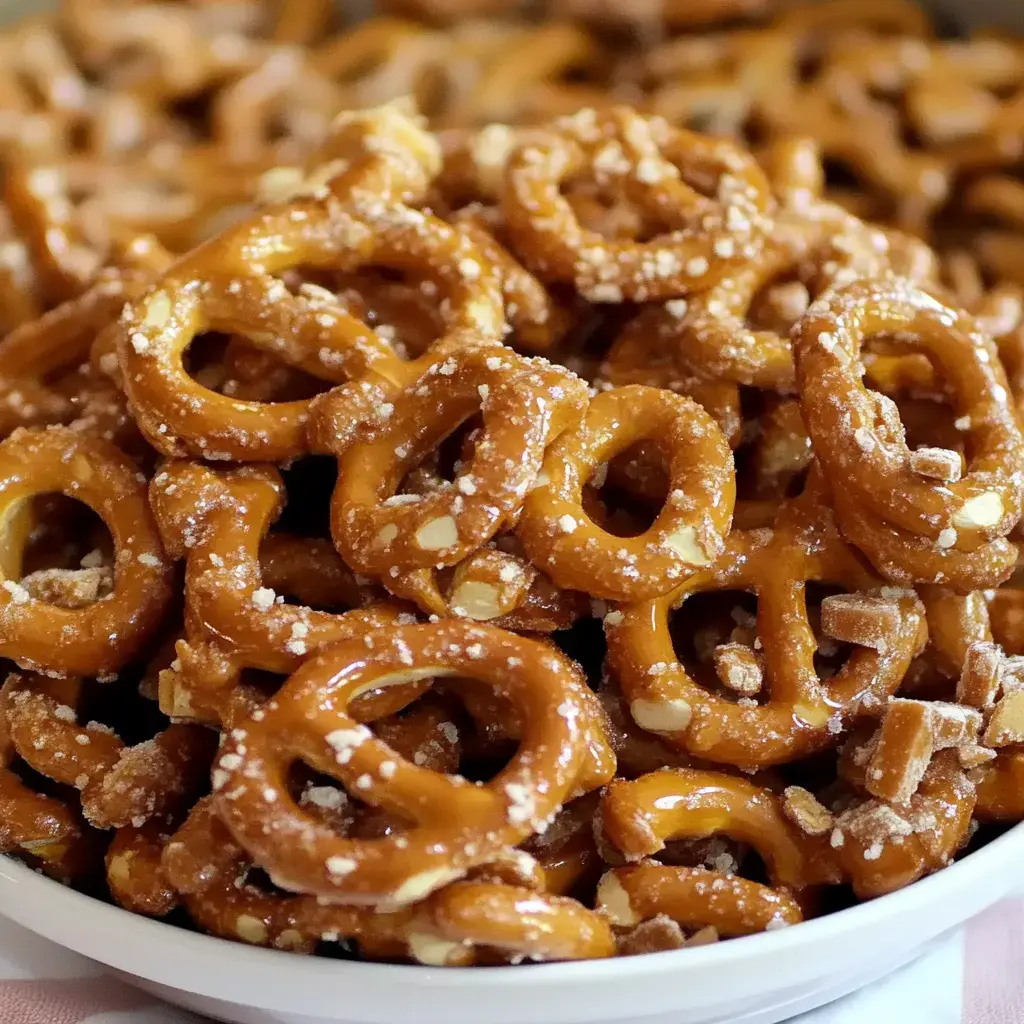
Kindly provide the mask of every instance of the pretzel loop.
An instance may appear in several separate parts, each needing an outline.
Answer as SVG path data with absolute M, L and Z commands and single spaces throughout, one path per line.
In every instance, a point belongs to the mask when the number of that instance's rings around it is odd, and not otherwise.
M 403 627 L 336 645 L 306 663 L 260 714 L 244 723 L 224 747 L 214 778 L 216 807 L 237 839 L 284 888 L 332 897 L 340 902 L 396 907 L 413 903 L 531 835 L 572 794 L 598 786 L 615 771 L 598 709 L 567 661 L 550 648 L 489 627 L 451 622 L 430 626 Z M 362 692 L 420 678 L 454 675 L 479 679 L 513 702 L 522 719 L 520 748 L 510 764 L 485 786 L 474 786 L 457 776 L 443 776 L 407 762 L 350 717 L 345 708 Z M 284 772 L 295 757 L 344 782 L 359 798 L 416 822 L 410 832 L 372 840 L 346 840 L 312 822 L 286 793 Z

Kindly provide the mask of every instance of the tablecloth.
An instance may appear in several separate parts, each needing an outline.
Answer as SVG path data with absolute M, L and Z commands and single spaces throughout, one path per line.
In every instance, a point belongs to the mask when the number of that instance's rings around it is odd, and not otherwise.
M 1014 898 L 1000 903 L 956 933 L 940 941 L 920 959 L 862 991 L 798 1018 L 796 1024 L 863 1024 L 867 1022 L 911 1024 L 1022 1024 L 1024 1011 L 1024 898 Z M 104 976 L 100 967 L 85 958 L 67 952 L 0 918 L 0 1023 L 5 1024 L 199 1024 L 201 1018 L 155 1002 L 151 997 Z

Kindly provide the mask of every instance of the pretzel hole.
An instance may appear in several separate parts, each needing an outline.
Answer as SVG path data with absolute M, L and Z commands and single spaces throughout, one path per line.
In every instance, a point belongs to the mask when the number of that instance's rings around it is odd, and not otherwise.
M 439 290 L 434 281 L 387 267 L 366 266 L 355 272 L 330 275 L 328 289 L 335 292 L 340 303 L 350 314 L 374 329 L 380 339 L 392 347 L 400 359 L 414 359 L 424 353 L 444 332 L 445 327 Z
M 295 460 L 281 469 L 281 475 L 285 485 L 287 499 L 283 510 L 275 526 L 276 531 L 291 533 L 303 537 L 330 538 L 330 501 L 337 478 L 337 463 L 333 457 L 311 455 Z
M 583 492 L 583 506 L 588 515 L 605 531 L 615 536 L 626 537 L 638 536 L 651 528 L 668 497 L 669 481 L 665 457 L 658 446 L 650 441 L 640 441 L 615 456 L 608 462 L 598 466 L 588 479 Z
M 18 563 L 7 567 L 9 578 L 18 580 L 30 597 L 67 608 L 79 608 L 108 596 L 112 591 L 113 540 L 103 520 L 87 505 L 61 493 L 34 495 L 16 511 L 8 526 L 14 525 L 15 532 L 27 529 L 26 543 Z M 81 473 L 92 472 L 83 463 Z M 17 551 L 11 554 L 17 561 Z
M 768 688 L 763 673 L 758 687 L 737 685 L 738 680 L 728 678 L 728 658 L 723 662 L 722 651 L 732 645 L 749 653 L 744 662 L 760 662 L 762 647 L 757 632 L 757 601 L 753 595 L 740 591 L 724 590 L 698 593 L 687 598 L 681 607 L 669 615 L 669 630 L 677 661 L 697 684 L 725 700 L 747 706 L 763 703 L 768 699 Z M 656 664 L 653 669 L 662 668 Z

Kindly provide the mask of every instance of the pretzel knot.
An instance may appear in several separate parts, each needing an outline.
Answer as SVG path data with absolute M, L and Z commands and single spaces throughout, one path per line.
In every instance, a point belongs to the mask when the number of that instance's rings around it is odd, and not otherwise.
M 414 903 L 539 831 L 566 800 L 605 783 L 615 772 L 599 705 L 566 659 L 550 647 L 491 627 L 445 621 L 433 626 L 404 626 L 333 646 L 304 664 L 272 701 L 239 725 L 223 748 L 214 776 L 216 809 L 241 844 L 282 888 L 331 897 L 338 902 L 396 908 Z M 520 748 L 507 767 L 485 785 L 472 785 L 460 776 L 443 776 L 408 762 L 353 719 L 347 708 L 358 695 L 378 688 L 441 675 L 479 680 L 510 701 L 521 717 Z M 370 840 L 348 840 L 312 821 L 287 793 L 287 771 L 297 759 L 341 781 L 362 800 L 415 822 L 410 831 Z
M 211 329 L 239 335 L 256 347 L 335 385 L 369 376 L 384 389 L 401 388 L 417 378 L 431 363 L 468 344 L 500 343 L 504 320 L 500 280 L 493 266 L 463 233 L 429 214 L 378 200 L 344 208 L 332 194 L 272 207 L 224 232 L 177 263 L 138 301 L 126 307 L 118 340 L 118 354 L 131 407 L 147 440 L 164 455 L 247 461 L 282 460 L 305 453 L 310 400 L 269 403 L 246 401 L 213 392 L 188 376 L 183 364 L 184 353 L 196 336 Z M 417 360 L 406 363 L 372 329 L 346 312 L 330 291 L 306 284 L 293 296 L 277 274 L 298 267 L 350 271 L 369 263 L 422 275 L 438 289 L 446 333 Z M 345 423 L 350 432 L 358 425 L 354 410 Z
M 896 689 L 926 638 L 923 609 L 914 592 L 883 588 L 842 541 L 816 496 L 809 492 L 782 514 L 774 530 L 733 533 L 721 560 L 668 594 L 622 608 L 605 617 L 609 664 L 618 679 L 636 723 L 693 756 L 753 768 L 782 763 L 835 745 L 848 725 L 862 715 L 875 713 Z M 695 593 L 718 589 L 744 590 L 758 595 L 757 632 L 768 688 L 767 699 L 732 700 L 703 688 L 677 659 L 669 629 L 669 616 Z M 835 638 L 858 645 L 835 675 L 825 683 L 813 664 L 819 644 L 809 621 L 804 584 L 809 581 L 840 584 L 854 593 L 835 597 L 825 620 Z
M 63 673 L 94 676 L 116 671 L 137 655 L 162 620 L 171 596 L 171 572 L 145 498 L 146 481 L 129 459 L 110 443 L 60 428 L 43 431 L 18 430 L 0 446 L 0 516 L 8 525 L 3 563 L 6 577 L 0 590 L 0 652 L 23 667 Z M 111 533 L 115 549 L 113 594 L 84 607 L 65 608 L 34 598 L 18 581 L 26 539 L 13 535 L 12 519 L 26 500 L 45 493 L 60 493 L 83 502 L 99 515 Z
M 1024 490 L 1024 445 L 996 348 L 967 315 L 948 308 L 907 281 L 892 279 L 854 283 L 811 307 L 793 332 L 802 409 L 816 455 L 832 489 L 841 529 L 885 575 L 897 582 L 943 582 L 963 592 L 1000 583 L 1011 573 L 1017 550 L 1004 538 L 1019 520 Z M 907 448 L 898 414 L 889 401 L 865 389 L 857 369 L 863 345 L 878 335 L 925 354 L 941 372 L 969 446 L 965 475 L 956 464 L 941 481 Z
M 542 360 L 522 357 L 505 349 L 476 348 L 459 351 L 429 367 L 416 383 L 377 410 L 377 422 L 368 428 L 366 437 L 339 450 L 337 482 L 331 508 L 332 536 L 345 561 L 359 571 L 388 580 L 403 571 L 451 565 L 466 559 L 499 531 L 512 525 L 539 473 L 546 449 L 559 435 L 579 421 L 586 404 L 586 386 L 579 378 Z M 472 454 L 460 467 L 456 480 L 423 494 L 396 493 L 406 475 L 417 467 L 447 436 L 480 411 L 483 431 L 472 441 Z M 326 414 L 330 417 L 334 399 L 328 395 Z
M 674 128 L 660 118 L 643 118 L 627 108 L 618 107 L 605 111 L 584 110 L 554 123 L 549 138 L 532 139 L 511 152 L 506 167 L 502 203 L 511 240 L 530 268 L 547 281 L 571 281 L 580 293 L 595 302 L 668 300 L 704 288 L 731 272 L 743 260 L 755 256 L 771 228 L 769 184 L 754 159 L 726 140 L 715 140 Z M 665 231 L 648 241 L 606 238 L 582 226 L 560 188 L 565 180 L 591 174 L 596 184 L 622 193 Z M 703 195 L 696 184 L 710 181 L 714 196 Z
M 243 668 L 286 674 L 296 668 L 309 651 L 393 621 L 399 610 L 383 605 L 336 614 L 280 602 L 275 591 L 265 585 L 259 550 L 283 503 L 283 484 L 276 469 L 255 464 L 232 470 L 215 470 L 198 463 L 170 462 L 153 479 L 149 496 L 159 525 L 172 555 L 187 558 L 185 580 L 188 642 L 179 652 L 181 664 L 161 675 L 161 707 L 176 718 L 221 719 L 236 696 Z M 362 601 L 364 596 L 352 583 L 352 596 Z
M 564 588 L 583 590 L 602 599 L 643 600 L 667 592 L 719 555 L 730 525 L 735 497 L 733 459 L 726 440 L 713 420 L 692 400 L 665 391 L 639 386 L 628 386 L 599 394 L 592 402 L 579 429 L 567 433 L 549 450 L 539 484 L 529 493 L 516 531 L 531 559 Z M 604 531 L 584 511 L 581 503 L 584 486 L 603 464 L 643 439 L 655 443 L 667 456 L 670 480 L 668 500 L 650 528 L 637 536 L 619 537 Z

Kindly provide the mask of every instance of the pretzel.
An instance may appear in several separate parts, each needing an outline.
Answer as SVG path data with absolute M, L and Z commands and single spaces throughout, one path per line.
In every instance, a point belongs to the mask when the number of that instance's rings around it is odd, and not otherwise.
M 94 722 L 79 726 L 74 708 L 61 703 L 42 688 L 30 684 L 14 692 L 8 700 L 7 719 L 11 742 L 24 761 L 43 775 L 80 790 L 85 819 L 98 828 L 122 827 L 131 824 L 140 827 L 151 817 L 176 806 L 184 794 L 195 791 L 215 750 L 212 736 L 192 726 L 174 725 L 150 741 L 128 748 L 107 726 Z
M 0 820 L 0 851 L 14 853 L 41 867 L 45 873 L 63 881 L 70 881 L 92 870 L 98 853 L 95 835 L 75 808 L 63 800 L 36 792 L 26 785 L 12 769 L 17 760 L 17 752 L 11 740 L 7 722 L 7 714 L 11 700 L 27 683 L 24 676 L 10 674 L 0 690 Z M 70 691 L 75 685 L 67 680 L 33 679 L 31 683 L 59 696 Z
M 1007 402 L 1006 382 L 991 341 L 976 331 L 968 316 L 945 307 L 905 281 L 854 283 L 807 313 L 794 330 L 794 345 L 804 418 L 822 468 L 833 485 L 838 516 L 844 532 L 869 555 L 877 568 L 896 581 L 945 582 L 964 590 L 1006 578 L 1015 556 L 1004 537 L 1018 519 L 1021 440 L 1015 417 Z M 967 433 L 972 442 L 972 456 L 960 481 L 939 487 L 913 472 L 899 424 L 850 372 L 864 341 L 882 331 L 923 350 L 940 365 L 955 392 L 956 410 L 968 418 Z
M 864 899 L 890 892 L 947 865 L 966 841 L 975 804 L 975 788 L 960 766 L 955 751 L 943 751 L 937 754 L 923 776 L 917 791 L 905 805 L 890 806 L 875 799 L 856 803 L 837 818 L 828 842 L 859 898 Z
M 400 937 L 402 920 L 399 915 L 375 915 L 362 908 L 323 905 L 316 897 L 266 893 L 247 879 L 252 863 L 214 812 L 212 797 L 201 800 L 163 850 L 162 872 L 181 897 L 193 920 L 213 935 L 309 954 L 320 939 L 334 941 L 344 938 L 378 937 L 378 941 Z
M 529 556 L 562 587 L 583 589 L 600 598 L 640 600 L 665 592 L 715 558 L 722 548 L 734 502 L 732 462 L 725 439 L 710 418 L 693 401 L 649 388 L 631 386 L 604 393 L 593 400 L 580 429 L 568 434 L 551 448 L 543 467 L 544 480 L 528 494 L 517 532 Z M 613 537 L 594 524 L 581 507 L 581 491 L 589 476 L 608 459 L 642 438 L 654 440 L 668 450 L 671 476 L 669 499 L 650 529 L 633 538 Z
M 243 691 L 238 692 L 243 668 L 286 673 L 297 667 L 309 651 L 393 620 L 397 613 L 382 605 L 339 615 L 279 602 L 276 591 L 264 585 L 260 560 L 261 545 L 282 504 L 282 482 L 274 469 L 257 465 L 219 472 L 194 463 L 170 462 L 153 479 L 150 498 L 160 528 L 172 557 L 187 556 L 186 581 L 189 642 L 178 647 L 180 665 L 160 674 L 160 704 L 174 718 L 218 721 L 253 710 Z M 349 578 L 342 596 L 364 605 L 370 598 Z M 242 707 L 230 712 L 236 697 L 242 700 Z M 271 554 L 281 541 L 270 541 Z M 203 509 L 202 516 L 195 515 L 197 505 Z
M 73 674 L 102 674 L 116 671 L 137 654 L 160 622 L 170 597 L 170 570 L 145 499 L 145 480 L 123 454 L 107 442 L 60 428 L 43 432 L 17 431 L 0 446 L 0 508 L 7 519 L 21 503 L 38 493 L 57 492 L 84 502 L 101 517 L 115 539 L 114 594 L 85 608 L 67 610 L 37 601 L 15 579 L 7 578 L 0 593 L 0 619 L 3 623 L 0 651 L 23 667 Z M 8 573 L 16 572 L 20 556 L 17 539 L 7 535 L 12 545 L 4 560 Z
M 377 409 L 377 422 L 365 439 L 339 451 L 338 482 L 331 504 L 332 537 L 346 561 L 358 571 L 388 580 L 404 570 L 450 565 L 462 560 L 514 520 L 530 487 L 534 485 L 546 449 L 561 433 L 575 424 L 583 412 L 585 388 L 579 380 L 547 364 L 488 348 L 464 350 L 430 366 L 416 385 Z M 479 409 L 483 415 L 483 435 L 476 440 L 471 459 L 462 468 L 454 485 L 420 496 L 395 493 L 404 477 L 443 439 Z M 335 407 L 330 398 L 325 403 L 330 417 Z M 533 409 L 544 415 L 533 420 Z
M 459 881 L 436 893 L 429 901 L 431 923 L 440 943 L 456 947 L 446 955 L 459 952 L 459 947 L 480 946 L 500 951 L 516 963 L 526 959 L 539 962 L 610 957 L 614 954 L 615 944 L 609 925 L 603 917 L 574 900 L 506 885 Z M 422 939 L 411 947 L 419 962 L 436 963 L 442 945 L 425 956 L 427 944 Z
M 804 918 L 799 903 L 783 889 L 779 890 L 736 876 L 726 875 L 700 868 L 670 867 L 650 862 L 613 869 L 603 877 L 598 888 L 597 905 L 618 927 L 634 927 L 663 913 L 684 928 L 696 931 L 709 926 L 725 937 L 754 933 L 798 923 Z
M 813 299 L 846 280 L 879 272 L 885 261 L 878 251 L 882 239 L 872 240 L 858 223 L 825 208 L 804 214 L 788 235 L 784 223 L 780 221 L 776 234 L 746 266 L 682 304 L 667 303 L 655 321 L 647 325 L 678 353 L 682 366 L 705 376 L 751 386 L 790 391 L 794 383 L 793 357 L 788 333 Z M 787 281 L 795 272 L 797 281 Z M 762 323 L 765 329 L 751 330 Z M 775 284 L 781 278 L 787 283 Z
M 0 390 L 3 406 L 0 429 L 5 436 L 18 426 L 33 426 L 69 421 L 74 415 L 72 396 L 51 385 L 55 377 L 69 374 L 87 359 L 94 332 L 114 318 L 125 297 L 128 281 L 119 276 L 111 275 L 100 280 L 81 295 L 24 324 L 6 336 L 0 354 Z
M 644 119 L 623 107 L 604 112 L 585 110 L 552 125 L 549 139 L 528 142 L 512 152 L 506 166 L 502 206 L 511 240 L 530 268 L 544 280 L 571 282 L 582 295 L 595 302 L 654 301 L 676 298 L 714 283 L 735 268 L 737 259 L 754 257 L 770 227 L 768 185 L 756 163 L 725 142 L 712 141 L 669 126 L 659 118 Z M 581 227 L 560 190 L 561 181 L 580 174 L 587 167 L 598 185 L 618 187 L 669 230 L 647 242 L 603 238 Z M 711 200 L 687 184 L 687 178 L 713 178 L 717 196 Z
M 798 891 L 808 886 L 834 883 L 839 877 L 825 838 L 806 836 L 782 813 L 782 800 L 767 789 L 745 780 L 714 772 L 689 769 L 670 769 L 649 774 L 631 782 L 615 780 L 605 789 L 602 799 L 602 829 L 609 840 L 630 860 L 656 855 L 673 838 L 698 838 L 721 833 L 751 844 L 763 859 L 772 887 Z M 771 915 L 790 922 L 795 906 L 783 897 L 777 900 L 758 898 L 758 903 L 773 905 Z M 629 908 L 629 896 L 618 910 L 622 924 L 637 924 L 639 919 Z M 741 907 L 723 908 L 722 925 L 730 920 L 734 928 L 742 917 Z M 606 875 L 603 902 L 616 903 L 621 898 Z M 705 913 L 710 908 L 697 906 L 696 913 Z M 742 893 L 733 889 L 734 898 Z
M 720 561 L 663 596 L 629 606 L 605 618 L 609 663 L 629 702 L 632 718 L 642 727 L 688 753 L 711 761 L 755 767 L 779 763 L 834 745 L 849 724 L 895 691 L 924 640 L 923 610 L 912 591 L 879 592 L 880 614 L 844 638 L 860 645 L 826 685 L 812 664 L 818 644 L 809 622 L 802 580 L 841 582 L 854 591 L 878 590 L 879 580 L 866 572 L 852 551 L 842 542 L 811 489 L 776 521 L 774 535 L 764 531 L 732 534 Z M 768 684 L 767 702 L 737 703 L 713 694 L 698 684 L 677 660 L 669 633 L 669 615 L 691 595 L 708 589 L 740 589 L 758 594 L 757 632 Z
M 309 402 L 287 402 L 272 408 L 211 393 L 186 375 L 180 357 L 197 332 L 222 327 L 323 378 L 341 382 L 373 372 L 383 387 L 413 381 L 429 364 L 471 340 L 479 344 L 496 341 L 501 321 L 501 301 L 493 268 L 463 236 L 435 218 L 400 206 L 360 210 L 357 218 L 341 208 L 328 191 L 327 197 L 303 199 L 274 207 L 228 231 L 181 262 L 125 313 L 117 350 L 129 399 L 143 434 L 164 455 L 222 455 L 249 460 L 285 458 L 304 452 Z M 321 292 L 291 298 L 274 274 L 299 264 L 310 266 L 380 263 L 404 267 L 417 264 L 416 255 L 424 261 L 426 274 L 448 299 L 447 334 L 419 361 L 404 364 L 384 342 L 332 302 L 323 309 Z M 219 270 L 202 295 L 189 281 L 206 280 L 211 259 Z M 347 179 L 344 173 L 332 187 L 341 189 Z
M 453 623 L 402 627 L 359 640 L 337 645 L 307 662 L 261 713 L 239 726 L 239 739 L 226 743 L 214 774 L 216 808 L 239 841 L 284 888 L 326 895 L 350 903 L 400 907 L 416 901 L 544 827 L 543 822 L 572 792 L 583 793 L 610 777 L 614 769 L 598 708 L 566 662 L 550 648 L 486 626 Z M 466 675 L 489 683 L 514 703 L 524 720 L 520 750 L 509 766 L 484 787 L 466 790 L 460 780 L 440 776 L 405 762 L 344 714 L 343 705 L 362 692 L 394 681 L 451 674 Z M 369 841 L 347 841 L 314 826 L 283 791 L 281 772 L 295 755 L 340 780 L 369 803 L 410 816 L 418 826 L 402 836 Z M 428 785 L 446 804 L 472 802 L 470 840 L 459 825 L 460 842 L 455 844 L 448 825 L 433 821 L 426 804 L 411 794 Z M 288 718 L 311 700 L 319 706 L 327 686 L 336 709 L 328 718 L 304 719 L 297 730 L 286 726 Z M 310 840 L 300 851 L 290 847 L 286 835 L 313 828 Z M 267 789 L 276 793 L 273 805 L 264 800 Z M 541 792 L 533 780 L 544 779 L 547 787 Z M 262 830 L 273 819 L 273 834 Z M 349 673 L 342 683 L 339 670 Z

